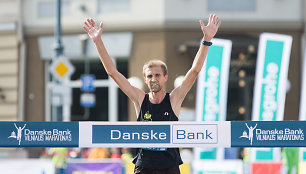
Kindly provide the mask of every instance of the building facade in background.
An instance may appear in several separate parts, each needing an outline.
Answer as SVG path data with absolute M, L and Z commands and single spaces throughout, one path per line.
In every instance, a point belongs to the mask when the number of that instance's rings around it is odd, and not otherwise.
M 233 44 L 231 59 L 227 110 L 227 120 L 251 120 L 251 115 L 255 70 L 259 37 L 262 32 L 267 32 L 293 35 L 293 41 L 288 78 L 291 84 L 286 97 L 285 120 L 297 120 L 298 116 L 302 61 L 304 46 L 305 15 L 301 12 L 305 9 L 305 2 L 301 0 L 292 1 L 278 0 L 267 1 L 261 0 L 157 0 L 153 1 L 145 0 L 77 0 L 62 0 L 62 21 L 64 54 L 76 69 L 69 82 L 72 92 L 72 103 L 70 108 L 71 120 L 99 120 L 103 121 L 114 120 L 137 120 L 133 105 L 108 77 L 101 64 L 95 49 L 90 40 L 86 41 L 80 37 L 84 33 L 82 29 L 83 21 L 90 17 L 99 22 L 104 21 L 104 33 L 102 37 L 111 56 L 114 60 L 120 72 L 128 78 L 133 77 L 143 80 L 142 65 L 150 59 L 161 59 L 167 63 L 169 70 L 169 79 L 165 89 L 170 92 L 174 87 L 174 82 L 177 77 L 185 75 L 191 66 L 202 36 L 198 20 L 203 19 L 206 23 L 210 13 L 216 13 L 222 19 L 222 24 L 216 38 L 231 39 Z M 0 62 L 0 120 L 50 121 L 52 113 L 52 90 L 49 84 L 53 81 L 49 71 L 54 53 L 53 47 L 55 42 L 53 38 L 56 21 L 55 14 L 55 0 L 6 0 L 0 2 Z M 96 97 L 96 106 L 90 109 L 87 116 L 85 110 L 80 104 L 80 77 L 84 73 L 85 59 L 89 59 L 90 73 L 95 75 L 98 82 L 95 93 Z M 194 120 L 196 93 L 195 84 L 184 101 L 181 116 L 182 120 Z
M 21 6 L 21 2 L 17 0 L 13 0 L 9 1 L 0 1 L 0 121 L 14 121 L 19 120 L 23 118 L 24 110 L 24 98 L 23 96 L 25 87 L 24 74 L 25 66 L 24 62 L 25 58 L 25 45 L 23 41 L 22 21 L 20 12 Z

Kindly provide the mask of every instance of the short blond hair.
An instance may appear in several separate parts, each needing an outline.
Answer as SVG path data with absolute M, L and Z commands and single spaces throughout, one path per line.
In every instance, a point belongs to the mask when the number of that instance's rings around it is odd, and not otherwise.
M 167 66 L 163 61 L 159 60 L 149 60 L 151 61 L 146 62 L 143 67 L 143 74 L 145 77 L 145 70 L 148 68 L 157 67 L 155 66 L 160 66 L 162 69 L 164 76 L 168 74 L 168 71 Z

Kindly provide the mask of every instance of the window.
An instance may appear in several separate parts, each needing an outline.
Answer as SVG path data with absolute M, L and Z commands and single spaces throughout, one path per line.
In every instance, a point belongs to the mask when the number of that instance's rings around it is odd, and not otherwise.
M 130 0 L 98 0 L 98 13 L 102 14 L 109 13 L 127 12 L 130 11 Z
M 38 17 L 42 18 L 46 18 L 55 17 L 56 15 L 56 2 L 54 1 L 48 1 L 44 2 L 39 2 L 38 5 Z M 66 16 L 70 14 L 70 1 L 62 1 L 61 11 L 63 16 Z
M 255 11 L 256 9 L 256 0 L 208 0 L 208 10 L 211 11 Z

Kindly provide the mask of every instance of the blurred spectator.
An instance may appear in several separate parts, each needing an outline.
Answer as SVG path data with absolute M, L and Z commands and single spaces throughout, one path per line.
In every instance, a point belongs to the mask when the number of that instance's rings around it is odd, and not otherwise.
M 64 174 L 64 168 L 66 167 L 66 163 L 68 156 L 68 148 L 51 148 L 46 150 L 44 154 L 45 157 L 52 157 L 52 159 L 55 165 L 56 169 L 56 174 Z
M 120 150 L 119 148 L 111 148 L 111 159 L 121 159 L 121 155 Z
M 91 150 L 90 148 L 82 148 L 81 155 L 82 158 L 87 159 L 89 156 L 89 154 Z
M 101 159 L 108 158 L 108 153 L 107 149 L 99 147 L 100 148 L 92 148 L 89 153 L 88 159 Z
M 132 153 L 131 153 L 129 148 L 122 148 L 121 151 L 122 152 L 121 159 L 125 162 L 132 162 L 133 158 L 133 157 Z
M 243 154 L 241 155 L 243 159 L 243 161 L 247 163 L 250 162 L 250 148 L 244 148 L 241 153 Z
M 299 155 L 299 148 L 293 147 L 284 147 L 282 150 L 282 158 L 284 165 L 288 167 L 288 174 L 297 174 L 298 172 Z
M 82 158 L 82 149 L 80 148 L 71 148 L 69 152 L 69 158 Z

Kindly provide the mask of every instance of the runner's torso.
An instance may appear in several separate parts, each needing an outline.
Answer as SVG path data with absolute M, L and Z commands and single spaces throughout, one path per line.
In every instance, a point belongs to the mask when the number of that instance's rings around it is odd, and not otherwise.
M 138 150 L 138 154 L 133 161 L 135 165 L 145 168 L 156 169 L 161 169 L 170 168 L 179 165 L 183 163 L 180 156 L 178 148 L 143 148 Z M 178 117 L 174 113 L 171 106 L 169 93 L 166 93 L 166 95 L 162 102 L 158 104 L 152 104 L 149 100 L 149 95 L 147 94 L 145 95 L 137 121 L 178 121 Z

